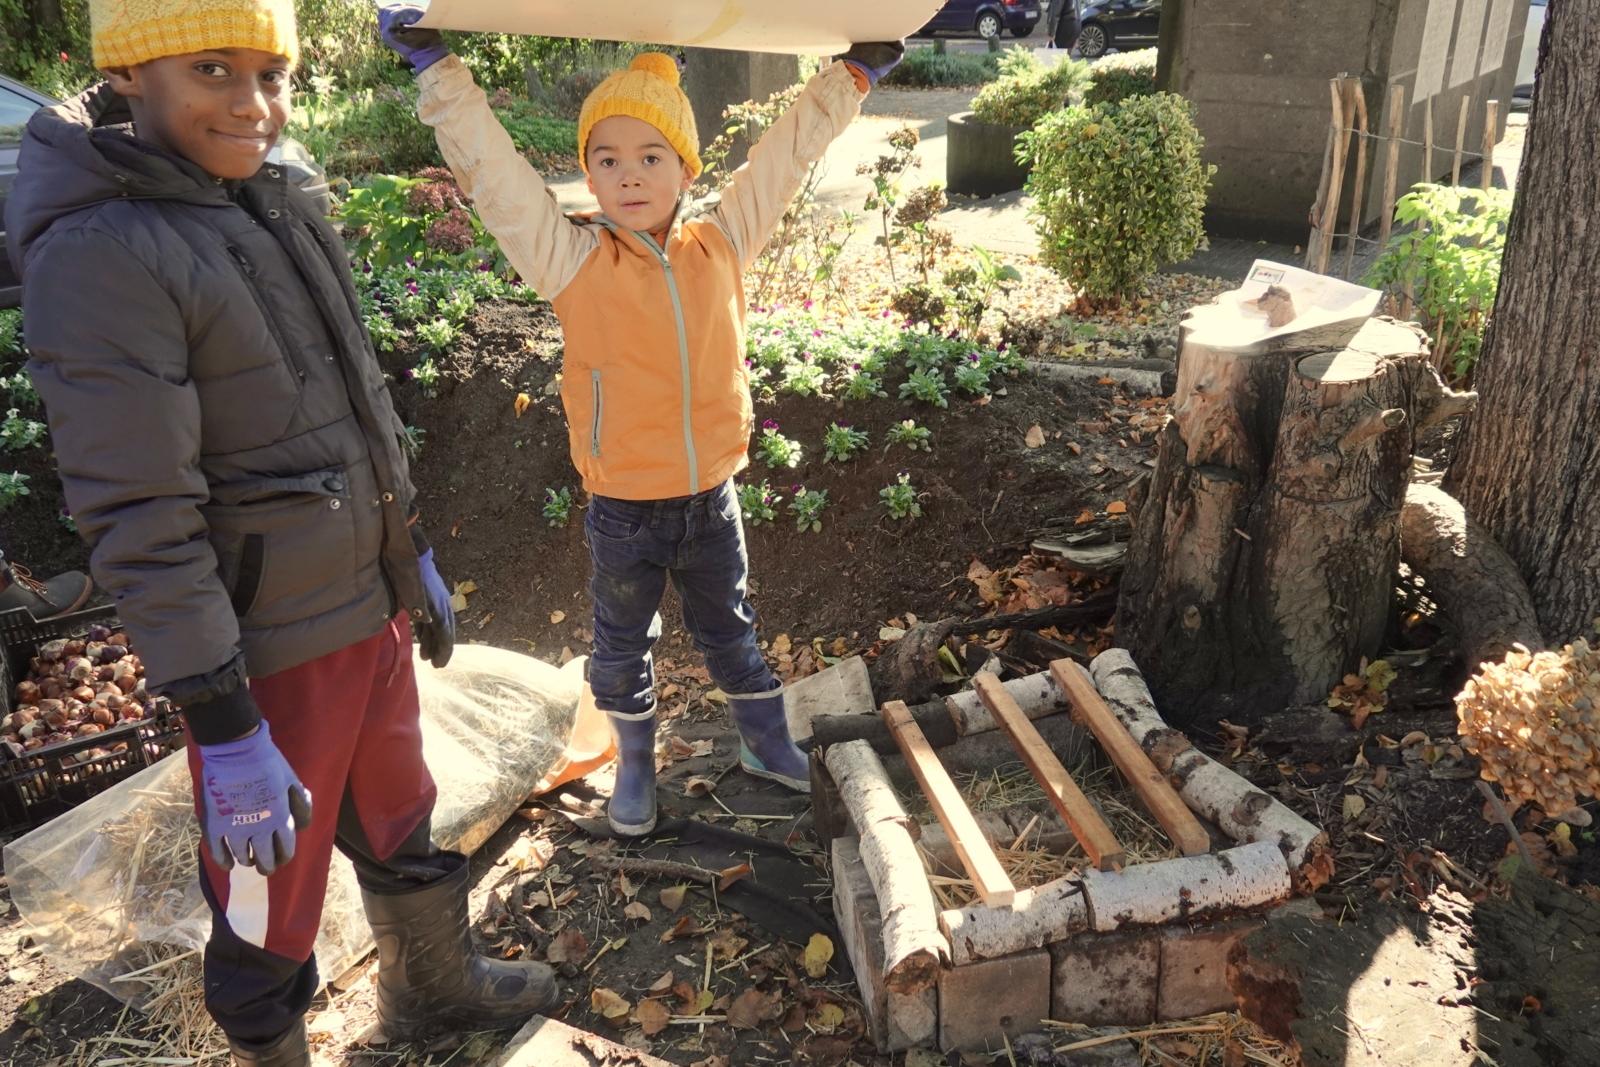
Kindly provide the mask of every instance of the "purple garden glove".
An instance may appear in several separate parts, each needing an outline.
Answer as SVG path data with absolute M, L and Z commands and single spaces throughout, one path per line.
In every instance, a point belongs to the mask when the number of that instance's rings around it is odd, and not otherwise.
M 430 546 L 419 555 L 419 565 L 432 621 L 418 627 L 419 652 L 437 669 L 446 666 L 452 656 L 455 640 L 456 628 L 449 587 L 440 575 L 435 564 L 433 550 Z
M 422 8 L 407 4 L 384 5 L 378 12 L 380 35 L 384 43 L 411 64 L 415 73 L 419 74 L 433 64 L 451 54 L 439 31 L 414 26 L 425 12 Z
M 853 44 L 839 59 L 860 71 L 867 79 L 870 86 L 874 86 L 901 62 L 905 50 L 903 41 Z
M 226 871 L 237 863 L 254 867 L 265 877 L 286 864 L 294 857 L 297 831 L 311 825 L 311 797 L 272 740 L 268 723 L 263 720 L 254 732 L 237 740 L 199 747 L 202 778 L 203 835 L 213 860 Z

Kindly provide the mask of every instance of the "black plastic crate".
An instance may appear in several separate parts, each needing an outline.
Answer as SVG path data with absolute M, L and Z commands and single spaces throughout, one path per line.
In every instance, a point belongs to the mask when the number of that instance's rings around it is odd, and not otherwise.
M 17 757 L 0 747 L 0 836 L 19 833 L 43 824 L 160 759 L 184 743 L 180 718 L 167 701 L 158 698 L 149 702 L 144 720 L 121 723 L 101 733 L 54 744 Z M 42 643 L 59 638 L 83 638 L 94 625 L 116 628 L 118 620 L 113 606 L 85 610 L 40 623 L 24 608 L 0 614 L 0 717 L 12 711 L 15 686 L 28 675 L 32 658 Z M 108 749 L 105 755 L 83 760 L 83 754 L 95 748 Z M 120 744 L 122 751 L 108 751 Z

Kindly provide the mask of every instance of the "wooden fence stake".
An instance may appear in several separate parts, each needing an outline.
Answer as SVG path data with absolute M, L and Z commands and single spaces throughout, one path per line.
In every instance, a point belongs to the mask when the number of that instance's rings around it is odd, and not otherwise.
M 1352 195 L 1352 204 L 1343 275 L 1347 280 L 1352 276 L 1359 235 L 1362 228 L 1362 206 L 1366 179 L 1367 157 L 1368 114 L 1363 83 L 1359 78 L 1349 78 L 1345 83 L 1354 113 L 1355 136 L 1357 144 L 1356 165 Z
M 1424 142 L 1422 158 L 1422 174 L 1420 180 L 1424 183 L 1432 183 L 1435 177 L 1432 171 L 1434 147 L 1434 136 L 1432 106 L 1432 97 L 1423 100 L 1424 106 Z
M 1405 88 L 1399 84 L 1390 89 L 1388 108 L 1388 145 L 1383 198 L 1383 211 L 1380 223 L 1379 242 L 1380 253 L 1388 244 L 1396 204 L 1399 149 L 1404 127 Z
M 1459 112 L 1455 147 L 1453 155 L 1451 184 L 1458 187 L 1466 132 L 1471 102 L 1471 94 L 1465 94 L 1462 99 Z
M 1321 223 L 1322 234 L 1317 253 L 1316 273 L 1326 273 L 1331 255 L 1334 235 L 1336 229 L 1338 208 L 1342 193 L 1344 166 L 1348 154 L 1349 134 L 1347 117 L 1343 111 L 1342 77 L 1329 80 L 1333 116 L 1332 121 L 1335 134 L 1329 176 L 1329 181 Z
M 936 755 L 903 701 L 888 701 L 881 709 L 883 718 L 945 831 L 963 867 L 974 883 L 984 903 L 992 907 L 1010 907 L 1015 894 L 1014 886 L 957 788 Z
M 1094 865 L 1100 869 L 1119 869 L 1125 864 L 1125 850 L 1100 815 L 998 679 L 993 674 L 979 673 L 973 678 L 973 686 L 1000 726 L 1008 734 L 1021 757 L 1067 824 Z
M 1481 186 L 1485 191 L 1494 187 L 1494 158 L 1498 132 L 1499 101 L 1495 99 L 1491 99 L 1486 102 L 1486 108 L 1482 150 L 1482 165 Z
M 1123 777 L 1139 796 L 1143 804 L 1178 849 L 1187 856 L 1210 852 L 1210 836 L 1185 803 L 1111 710 L 1084 669 L 1072 661 L 1063 659 L 1050 663 L 1051 674 L 1072 707 L 1074 719 L 1088 727 Z

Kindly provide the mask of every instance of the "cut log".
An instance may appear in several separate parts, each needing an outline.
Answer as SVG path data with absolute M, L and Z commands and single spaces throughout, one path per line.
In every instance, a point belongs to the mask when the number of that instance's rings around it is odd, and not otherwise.
M 1134 865 L 1121 871 L 1085 870 L 1082 880 L 1093 930 L 1107 932 L 1132 926 L 1154 926 L 1176 921 L 1195 922 L 1215 920 L 1289 899 L 1293 889 L 1286 859 L 1273 843 L 1266 841 L 1237 846 L 1215 854 L 1184 857 Z
M 1058 687 L 1047 671 L 1041 671 L 1034 674 L 1005 681 L 1002 685 L 1027 719 L 1038 719 L 1064 711 L 1067 706 Z M 997 729 L 997 722 L 975 689 L 967 689 L 945 698 L 944 704 L 958 734 L 964 736 Z
M 909 821 L 876 754 L 866 742 L 854 741 L 831 747 L 824 759 L 859 835 L 861 856 L 882 912 L 887 988 L 896 993 L 913 994 L 933 986 L 940 967 L 948 958 L 948 943 L 937 927 L 937 914 L 926 875 L 909 831 Z
M 974 884 L 984 904 L 993 907 L 1009 906 L 1016 890 L 960 793 L 918 728 L 905 704 L 896 700 L 884 703 L 882 714 L 940 823 L 943 827 L 965 871 Z
M 1401 560 L 1426 582 L 1429 594 L 1456 631 L 1460 658 L 1470 674 L 1484 661 L 1499 661 L 1516 643 L 1536 652 L 1544 647 L 1531 594 L 1517 566 L 1486 529 L 1468 517 L 1462 505 L 1439 487 L 1413 483 L 1407 491 L 1401 514 Z
M 1018 891 L 1009 910 L 992 909 L 979 904 L 944 911 L 940 916 L 940 926 L 948 937 L 954 965 L 961 966 L 978 960 L 998 958 L 1026 950 L 1039 948 L 1089 929 L 1089 913 L 1080 881 L 1075 875 Z
M 1239 348 L 1210 347 L 1185 339 L 1172 418 L 1158 436 L 1157 468 L 1137 517 L 1120 590 L 1117 636 L 1150 671 L 1149 683 L 1179 727 L 1226 717 L 1243 725 L 1289 703 L 1321 698 L 1365 656 L 1375 658 L 1391 608 L 1400 508 L 1417 430 L 1454 403 L 1425 358 L 1425 339 L 1413 326 L 1371 318 L 1351 337 L 1330 345 L 1327 331 L 1306 331 Z
M 1426 913 L 1394 907 L 1371 907 L 1353 920 L 1322 921 L 1281 911 L 1230 950 L 1227 979 L 1242 1014 L 1297 1052 L 1304 1067 L 1512 1067 L 1589 1067 L 1600 1062 L 1600 1005 L 1593 992 L 1600 983 L 1600 961 L 1591 948 L 1600 937 L 1600 905 L 1552 881 L 1524 873 L 1517 875 L 1509 900 L 1493 895 L 1474 903 L 1448 890 L 1433 894 Z
M 1102 698 L 1085 670 L 1072 661 L 1060 660 L 1051 664 L 1050 674 L 1073 708 L 1073 719 L 1094 732 L 1103 750 L 1174 845 L 1185 855 L 1201 855 L 1210 852 L 1210 836 Z
M 980 676 L 974 679 L 974 687 L 980 698 L 1012 741 L 1028 768 L 1063 818 L 1094 865 L 1102 869 L 1119 868 L 1125 861 L 1125 851 L 1096 808 L 1091 804 L 1063 765 L 1000 682 L 991 676 Z
M 1308 893 L 1326 883 L 1332 872 L 1332 855 L 1326 833 L 1193 746 L 1181 732 L 1168 726 L 1157 711 L 1149 689 L 1132 657 L 1125 649 L 1110 649 L 1095 658 L 1090 670 L 1096 686 L 1118 718 L 1191 809 L 1215 824 L 1226 835 L 1239 843 L 1272 842 L 1283 854 L 1293 877 L 1296 893 Z

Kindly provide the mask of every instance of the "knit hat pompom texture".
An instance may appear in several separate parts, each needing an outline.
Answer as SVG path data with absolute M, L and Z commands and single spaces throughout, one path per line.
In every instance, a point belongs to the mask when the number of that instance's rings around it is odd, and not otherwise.
M 293 0 L 90 0 L 90 17 L 94 66 L 102 69 L 132 66 L 156 59 L 216 49 L 247 48 L 284 56 L 293 64 L 297 60 L 298 44 Z
M 607 117 L 628 116 L 646 122 L 660 131 L 694 176 L 698 177 L 703 168 L 699 155 L 699 140 L 691 103 L 679 85 L 680 76 L 676 60 L 666 53 L 645 52 L 636 56 L 626 70 L 615 72 L 602 81 L 587 97 L 580 112 L 578 141 L 582 166 L 588 172 L 587 150 L 589 137 L 595 125 Z

